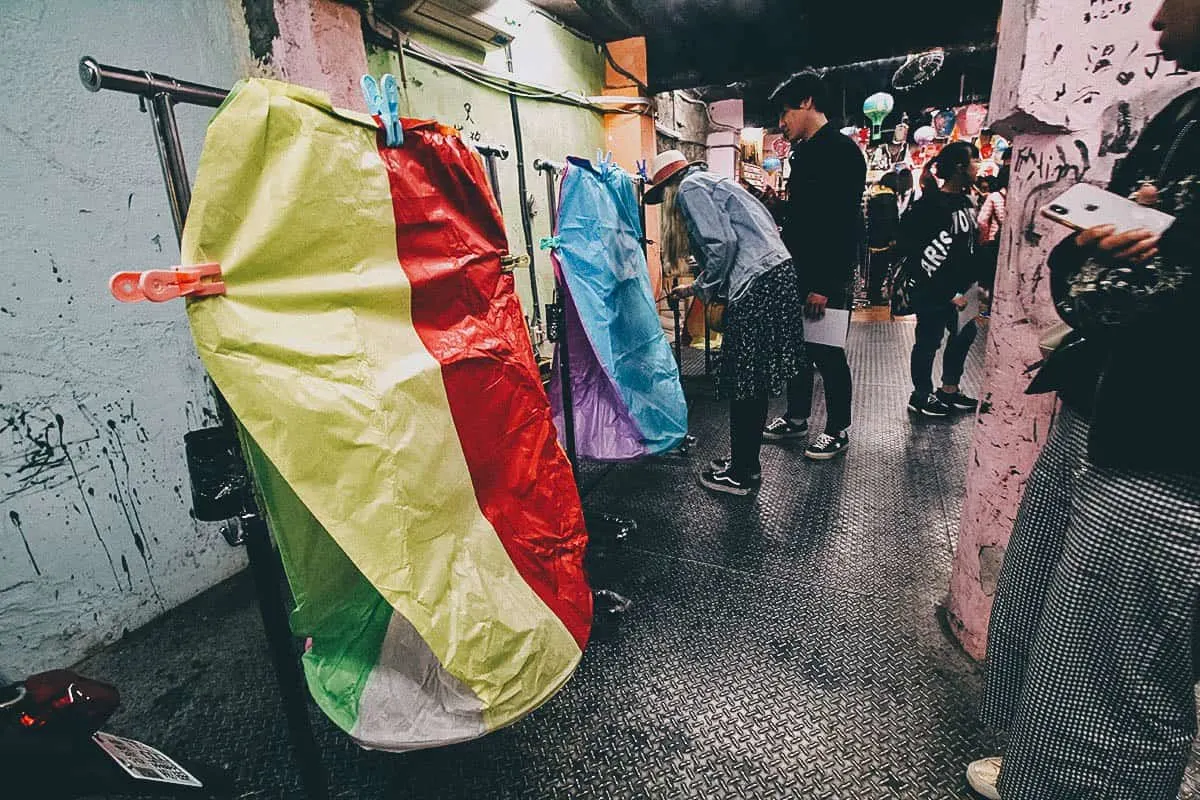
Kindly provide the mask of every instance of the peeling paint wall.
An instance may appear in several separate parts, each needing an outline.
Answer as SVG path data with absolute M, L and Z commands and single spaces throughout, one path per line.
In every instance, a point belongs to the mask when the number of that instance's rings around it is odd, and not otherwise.
M 5 4 L 0 140 L 0 231 L 0 457 L 0 672 L 14 676 L 71 663 L 239 570 L 245 557 L 227 546 L 214 526 L 193 521 L 183 447 L 184 432 L 213 421 L 212 408 L 181 305 L 118 306 L 107 291 L 107 278 L 118 269 L 141 269 L 178 264 L 178 252 L 149 120 L 131 95 L 85 92 L 76 74 L 80 55 L 226 87 L 250 67 L 242 8 L 236 0 L 110 0 L 102 4 L 60 0 L 29 1 Z M 179 106 L 179 124 L 190 165 L 196 164 L 210 109 Z
M 1126 153 L 1149 118 L 1174 97 L 1200 80 L 1179 73 L 1157 53 L 1157 34 L 1148 27 L 1160 0 L 1096 0 L 1087 4 L 1063 0 L 1005 0 L 991 107 L 991 125 L 1013 142 L 1012 176 L 988 341 L 982 395 L 992 408 L 978 417 L 968 468 L 967 493 L 950 588 L 949 619 L 966 651 L 982 659 L 996 578 L 1027 476 L 1045 440 L 1056 407 L 1052 396 L 1025 396 L 1030 368 L 1041 359 L 1037 339 L 1058 319 L 1050 300 L 1046 259 L 1051 248 L 1067 235 L 1065 229 L 1040 217 L 1039 209 L 1076 181 L 1105 185 L 1116 160 Z
M 333 0 L 275 0 L 274 14 L 280 34 L 271 47 L 271 65 L 282 80 L 326 91 L 335 105 L 360 111 L 366 111 L 359 80 L 366 68 L 366 55 L 363 40 L 360 14 L 356 9 Z
M 526 252 L 520 212 L 515 139 L 508 95 L 472 82 L 442 67 L 431 65 L 410 56 L 404 58 L 403 70 L 395 51 L 372 49 L 369 55 L 370 70 L 377 75 L 388 72 L 406 79 L 402 91 L 403 115 L 431 119 L 459 128 L 467 142 L 505 145 L 510 151 L 509 159 L 498 162 L 501 198 L 510 249 L 514 254 Z M 518 100 L 523 135 L 526 180 L 531 210 L 534 246 L 552 232 L 547 206 L 544 174 L 534 170 L 533 163 L 538 157 L 560 162 L 569 154 L 592 158 L 605 144 L 603 115 L 587 109 L 531 99 Z M 575 36 L 551 20 L 531 11 L 522 19 L 512 46 L 515 73 L 522 79 L 586 95 L 600 95 L 603 87 L 604 57 L 593 44 Z M 477 62 L 496 72 L 507 72 L 504 50 L 493 48 L 484 53 L 420 31 L 412 31 L 412 38 L 442 53 Z M 552 302 L 553 276 L 548 254 L 538 251 L 534 254 L 540 304 Z M 516 287 L 527 317 L 531 314 L 532 293 L 527 272 L 517 274 Z
M 692 161 L 704 161 L 707 157 L 707 138 L 710 126 L 704 106 L 685 100 L 679 90 L 657 94 L 655 98 L 659 151 L 667 149 L 679 149 Z

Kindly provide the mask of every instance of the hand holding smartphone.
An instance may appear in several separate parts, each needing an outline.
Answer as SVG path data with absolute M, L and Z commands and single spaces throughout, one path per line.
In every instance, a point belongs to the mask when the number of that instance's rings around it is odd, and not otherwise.
M 1103 225 L 1111 225 L 1118 234 L 1141 229 L 1157 235 L 1165 231 L 1174 221 L 1174 217 L 1159 210 L 1143 206 L 1133 201 L 1089 184 L 1078 183 L 1041 209 L 1042 215 L 1078 232 Z
M 1175 221 L 1173 216 L 1088 184 L 1077 184 L 1041 209 L 1042 215 L 1080 233 L 1074 238 L 1077 246 L 1096 249 L 1110 259 L 1138 264 L 1147 262 L 1157 255 L 1158 237 Z

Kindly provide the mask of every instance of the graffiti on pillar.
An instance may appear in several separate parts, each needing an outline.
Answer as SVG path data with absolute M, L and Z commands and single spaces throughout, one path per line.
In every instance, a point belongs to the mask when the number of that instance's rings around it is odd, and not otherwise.
M 1048 182 L 1055 183 L 1069 178 L 1074 182 L 1080 181 L 1091 168 L 1091 160 L 1088 146 L 1084 140 L 1077 138 L 1073 140 L 1073 147 L 1067 147 L 1060 143 L 1056 144 L 1053 151 L 1040 150 L 1030 146 L 1021 146 L 1013 158 L 1013 170 L 1025 176 L 1025 180 L 1031 184 Z
M 1179 79 L 1186 74 L 1173 63 L 1165 60 L 1156 43 L 1156 33 L 1151 30 L 1150 23 L 1160 0 L 1079 0 L 1071 3 L 1040 4 L 1029 24 L 1027 60 L 1046 68 L 1021 79 L 1033 91 L 1025 110 L 1046 122 L 1078 131 L 1091 127 L 1114 99 L 1135 97 L 1161 83 Z

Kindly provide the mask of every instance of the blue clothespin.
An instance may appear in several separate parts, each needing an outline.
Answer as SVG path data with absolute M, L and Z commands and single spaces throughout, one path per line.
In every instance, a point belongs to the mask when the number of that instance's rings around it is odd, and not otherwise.
M 372 75 L 366 74 L 361 77 L 361 86 L 368 110 L 371 114 L 379 117 L 385 134 L 385 146 L 390 147 L 397 147 L 403 144 L 403 132 L 399 120 L 399 97 L 398 86 L 393 75 L 388 74 L 383 77 L 382 88 Z
M 607 154 L 600 150 L 597 150 L 597 161 L 599 169 L 602 174 L 607 175 L 611 170 L 613 166 L 613 159 L 612 152 L 608 150 Z
M 642 159 L 635 162 L 638 174 L 645 181 L 649 181 L 648 170 L 648 163 L 646 159 Z
M 388 114 L 386 120 L 388 127 L 388 144 L 392 147 L 398 147 L 404 144 L 404 135 L 399 116 L 399 108 L 400 102 L 398 84 L 395 76 L 389 73 L 383 76 L 382 85 L 383 96 Z

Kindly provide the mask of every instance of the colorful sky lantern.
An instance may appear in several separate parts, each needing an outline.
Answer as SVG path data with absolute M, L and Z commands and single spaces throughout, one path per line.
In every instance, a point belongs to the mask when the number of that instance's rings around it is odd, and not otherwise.
M 863 112 L 872 121 L 871 140 L 881 139 L 881 128 L 883 120 L 894 110 L 894 98 L 889 94 L 880 91 L 868 97 L 865 101 L 863 107 Z
M 933 127 L 938 137 L 943 138 L 948 138 L 952 135 L 957 119 L 957 115 L 953 109 L 943 109 L 935 114 L 933 118 Z
M 930 144 L 937 136 L 937 132 L 932 126 L 926 125 L 917 129 L 914 134 L 914 140 L 918 145 L 923 146 Z
M 980 133 L 987 115 L 987 107 L 981 104 L 973 103 L 958 109 L 956 116 L 956 130 L 958 138 L 970 140 Z
M 770 156 L 763 160 L 763 169 L 769 174 L 773 174 L 779 171 L 782 167 L 782 163 L 779 157 Z

